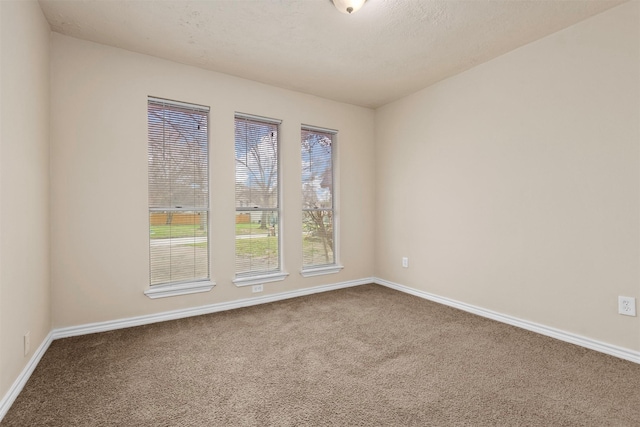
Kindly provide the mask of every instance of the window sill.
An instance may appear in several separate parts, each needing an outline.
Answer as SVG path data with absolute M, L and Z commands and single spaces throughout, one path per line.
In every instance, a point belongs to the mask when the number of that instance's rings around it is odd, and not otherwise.
M 162 285 L 155 285 L 143 292 L 146 296 L 152 299 L 191 294 L 195 293 L 208 292 L 215 286 L 215 282 L 208 280 L 203 281 L 176 284 Z
M 283 280 L 290 274 L 285 272 L 280 272 L 278 273 L 262 275 L 240 277 L 233 280 L 233 282 L 236 286 L 240 287 L 279 281 Z
M 330 265 L 326 266 L 314 268 L 304 269 L 300 272 L 303 277 L 310 277 L 322 275 L 338 273 L 345 267 L 341 265 Z

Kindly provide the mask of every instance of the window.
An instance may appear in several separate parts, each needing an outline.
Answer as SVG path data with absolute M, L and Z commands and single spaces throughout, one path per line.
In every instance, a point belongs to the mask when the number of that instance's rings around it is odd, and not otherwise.
M 148 97 L 148 160 L 150 283 L 152 290 L 145 293 L 152 298 L 210 290 L 213 285 L 209 280 L 209 241 L 208 237 L 209 197 L 208 174 L 208 107 Z M 163 285 L 170 286 L 170 292 Z
M 338 272 L 342 267 L 337 264 L 336 226 L 337 220 L 335 213 L 334 196 L 335 192 L 334 165 L 334 145 L 336 137 L 336 131 L 307 126 L 303 126 L 301 133 L 302 189 L 302 218 L 303 276 L 308 276 Z
M 235 160 L 236 165 L 235 188 L 236 210 L 235 231 L 236 229 L 235 248 L 236 285 L 240 286 L 284 279 L 287 273 L 282 273 L 280 243 L 280 189 L 278 143 L 278 133 L 280 121 L 271 119 L 241 114 L 235 114 Z

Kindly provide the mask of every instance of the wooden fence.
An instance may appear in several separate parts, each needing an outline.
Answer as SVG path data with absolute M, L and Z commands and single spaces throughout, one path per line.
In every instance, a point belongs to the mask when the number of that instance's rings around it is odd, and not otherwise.
M 155 213 L 151 213 L 150 218 L 150 223 L 152 226 L 157 225 L 199 225 L 201 222 L 201 215 L 198 213 L 193 213 L 175 212 L 171 215 L 170 222 L 168 219 L 169 214 L 162 212 L 157 212 Z

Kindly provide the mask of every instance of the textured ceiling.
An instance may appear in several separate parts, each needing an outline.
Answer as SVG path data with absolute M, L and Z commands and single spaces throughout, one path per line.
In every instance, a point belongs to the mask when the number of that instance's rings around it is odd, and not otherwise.
M 617 0 L 368 0 L 360 11 L 352 15 L 343 14 L 334 8 L 330 0 L 215 0 L 199 1 L 93 0 L 39 0 L 52 30 L 63 34 L 241 77 L 334 100 L 375 108 L 587 18 L 623 2 Z

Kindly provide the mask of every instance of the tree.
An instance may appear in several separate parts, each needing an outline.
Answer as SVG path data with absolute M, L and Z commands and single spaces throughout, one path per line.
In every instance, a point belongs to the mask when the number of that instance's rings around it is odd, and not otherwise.
M 278 168 L 277 145 L 277 126 L 273 124 L 247 120 L 239 120 L 236 122 L 235 137 L 236 165 L 236 207 L 249 207 L 261 211 L 261 220 L 260 228 L 264 229 L 268 228 L 268 220 L 269 212 L 277 210 L 278 202 Z
M 318 239 L 321 243 L 326 264 L 333 262 L 334 241 L 333 224 L 333 191 L 332 140 L 331 135 L 309 131 L 303 131 L 302 140 L 302 168 L 303 182 L 302 186 L 303 200 L 303 227 L 309 239 Z

